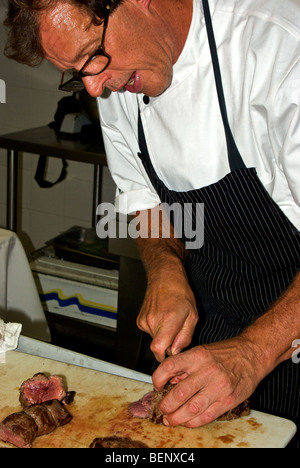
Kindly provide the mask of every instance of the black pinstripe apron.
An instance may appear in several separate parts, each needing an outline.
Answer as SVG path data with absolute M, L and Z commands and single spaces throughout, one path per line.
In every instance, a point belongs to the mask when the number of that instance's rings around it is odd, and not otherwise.
M 203 5 L 220 107 L 226 136 L 228 157 L 231 172 L 220 181 L 207 187 L 186 192 L 176 192 L 168 189 L 158 177 L 153 167 L 149 156 L 141 119 L 139 114 L 139 135 L 140 157 L 147 173 L 162 202 L 170 205 L 174 203 L 191 204 L 203 203 L 205 207 L 204 245 L 199 249 L 189 250 L 186 263 L 186 269 L 196 296 L 201 297 L 205 308 L 210 309 L 200 334 L 199 344 L 220 341 L 237 335 L 258 317 L 268 310 L 269 306 L 287 289 L 300 269 L 300 233 L 271 198 L 259 179 L 255 169 L 246 167 L 236 145 L 229 126 L 217 53 L 208 1 L 203 0 Z M 261 410 L 293 419 L 298 423 L 300 412 L 300 364 L 295 364 L 290 360 L 277 367 L 259 386 L 252 398 L 252 406 Z M 195 212 L 193 212 L 194 227 L 196 225 Z M 186 241 L 183 231 L 182 242 Z

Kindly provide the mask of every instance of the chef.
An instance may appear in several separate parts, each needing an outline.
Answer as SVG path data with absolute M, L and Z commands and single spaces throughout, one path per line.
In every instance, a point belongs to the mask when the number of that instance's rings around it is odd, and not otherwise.
M 29 0 L 10 0 L 6 24 L 11 28 L 7 55 L 31 66 L 45 58 L 65 72 L 74 69 L 77 73 L 69 79 L 65 73 L 60 88 L 71 91 L 85 87 L 92 96 L 97 97 L 109 168 L 117 185 L 116 208 L 121 213 L 138 213 L 142 234 L 138 243 L 147 274 L 148 288 L 137 322 L 138 326 L 152 337 L 151 349 L 160 364 L 153 375 L 154 386 L 159 390 L 170 380 L 177 383 L 162 403 L 165 424 L 195 427 L 208 423 L 251 396 L 254 408 L 300 421 L 300 367 L 293 358 L 300 335 L 300 182 L 300 0 L 166 0 L 40 1 L 46 8 L 33 10 Z M 163 236 L 164 226 L 156 226 L 156 236 L 144 235 L 149 215 L 159 210 L 160 204 L 179 207 L 204 205 L 204 242 L 200 247 L 188 249 L 184 229 L 181 240 L 173 231 L 171 236 Z M 201 324 L 197 345 L 187 350 L 192 341 L 198 319 Z M 195 209 L 189 214 L 195 222 Z

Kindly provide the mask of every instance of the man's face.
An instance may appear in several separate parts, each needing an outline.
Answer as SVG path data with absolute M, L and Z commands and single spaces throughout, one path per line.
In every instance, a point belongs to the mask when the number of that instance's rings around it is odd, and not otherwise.
M 146 94 L 150 96 L 157 96 L 166 90 L 171 84 L 174 59 L 174 47 L 168 34 L 165 33 L 160 16 L 149 11 L 144 2 L 139 2 L 135 0 L 126 0 L 110 15 L 104 43 L 104 49 L 111 57 L 111 62 L 108 68 L 100 75 L 82 78 L 89 95 L 96 97 L 102 94 L 105 88 L 116 91 L 124 87 L 130 92 Z M 96 51 L 100 44 L 103 30 L 103 26 L 90 25 L 90 18 L 81 10 L 67 3 L 59 3 L 52 11 L 43 14 L 40 28 L 42 44 L 46 58 L 61 70 L 80 69 L 88 58 Z

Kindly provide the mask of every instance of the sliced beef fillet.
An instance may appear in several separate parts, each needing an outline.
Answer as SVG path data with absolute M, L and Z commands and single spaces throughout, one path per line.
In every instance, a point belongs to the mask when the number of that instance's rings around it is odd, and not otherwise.
M 97 438 L 90 444 L 89 448 L 149 448 L 147 445 L 140 441 L 134 440 L 124 437 L 125 438 L 112 436 L 113 437 L 109 437 Z
M 63 404 L 70 405 L 74 400 L 76 393 L 75 391 L 68 391 L 67 393 L 66 391 L 66 396 L 61 400 L 60 400 Z
M 128 409 L 132 416 L 143 419 L 150 419 L 152 416 L 152 401 L 154 392 L 150 392 L 146 394 L 139 400 L 130 404 Z
M 57 400 L 50 400 L 52 401 L 43 402 L 44 407 L 45 406 L 52 416 L 56 424 L 56 427 L 63 426 L 69 423 L 72 419 L 72 415 L 69 413 L 64 404 Z
M 219 421 L 226 421 L 241 418 L 239 417 L 244 417 L 249 415 L 251 411 L 250 402 L 249 400 L 246 400 L 233 409 L 227 412 L 218 418 L 216 419 Z
M 151 409 L 152 409 L 151 419 L 154 423 L 158 424 L 162 424 L 163 420 L 163 416 L 164 416 L 160 409 L 160 404 L 163 399 L 170 391 L 174 386 L 173 384 L 169 383 L 167 383 L 163 390 L 159 392 L 160 391 L 155 391 L 153 392 Z
M 14 413 L 6 417 L 0 424 L 0 439 L 4 442 L 8 442 L 19 448 L 31 448 L 33 442 L 38 432 L 38 428 L 36 424 L 34 419 L 29 415 L 24 412 L 20 412 L 18 413 Z
M 72 417 L 66 408 L 64 404 L 57 400 L 53 400 L 25 407 L 22 412 L 14 413 L 6 417 L 0 425 L 0 440 L 10 443 L 20 448 L 30 448 L 32 445 L 36 437 L 48 434 L 54 431 L 57 427 L 65 425 L 71 421 Z
M 66 392 L 61 376 L 52 376 L 48 377 L 43 373 L 37 373 L 31 378 L 22 383 L 20 390 L 20 395 L 19 399 L 21 404 L 23 408 L 31 405 L 41 403 L 45 401 L 53 400 L 57 400 L 62 401 L 66 396 Z
M 163 414 L 159 408 L 160 403 L 164 397 L 171 389 L 174 385 L 167 383 L 163 390 L 160 392 L 156 391 L 150 392 L 145 395 L 138 401 L 130 404 L 128 409 L 131 415 L 138 418 L 149 419 L 155 423 L 161 424 L 163 419 Z
M 53 417 L 47 408 L 44 404 L 36 404 L 28 407 L 23 410 L 27 415 L 31 416 L 37 425 L 38 431 L 36 436 L 40 436 L 48 434 L 55 430 L 57 426 L 55 421 Z
M 129 405 L 128 409 L 131 415 L 138 418 L 147 418 L 157 424 L 161 424 L 163 421 L 163 414 L 160 409 L 160 404 L 162 400 L 169 392 L 174 386 L 173 384 L 167 383 L 163 390 L 159 392 L 155 391 L 148 393 L 142 397 L 139 401 L 132 403 Z M 227 412 L 223 415 L 216 419 L 219 421 L 222 421 L 236 419 L 245 416 L 249 415 L 251 410 L 249 400 L 247 400 L 235 408 Z

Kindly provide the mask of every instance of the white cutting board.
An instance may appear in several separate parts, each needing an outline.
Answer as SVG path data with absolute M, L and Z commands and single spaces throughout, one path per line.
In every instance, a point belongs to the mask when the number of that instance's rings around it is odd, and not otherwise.
M 73 416 L 73 420 L 67 425 L 58 429 L 51 434 L 37 438 L 34 443 L 34 448 L 73 448 L 88 447 L 94 438 L 115 435 L 121 437 L 128 437 L 142 441 L 152 448 L 278 448 L 285 447 L 295 434 L 296 430 L 295 424 L 291 421 L 266 414 L 254 411 L 249 416 L 232 421 L 215 422 L 201 428 L 191 429 L 180 427 L 172 428 L 161 425 L 156 425 L 148 420 L 141 420 L 130 416 L 127 410 L 129 403 L 137 400 L 153 388 L 150 384 L 76 366 L 17 352 L 8 352 L 6 356 L 6 363 L 0 364 L 0 422 L 9 414 L 21 410 L 19 403 L 19 388 L 22 382 L 38 372 L 61 375 L 64 379 L 69 390 L 76 391 L 75 402 L 68 408 Z M 9 444 L 0 442 L 0 447 L 13 447 Z

